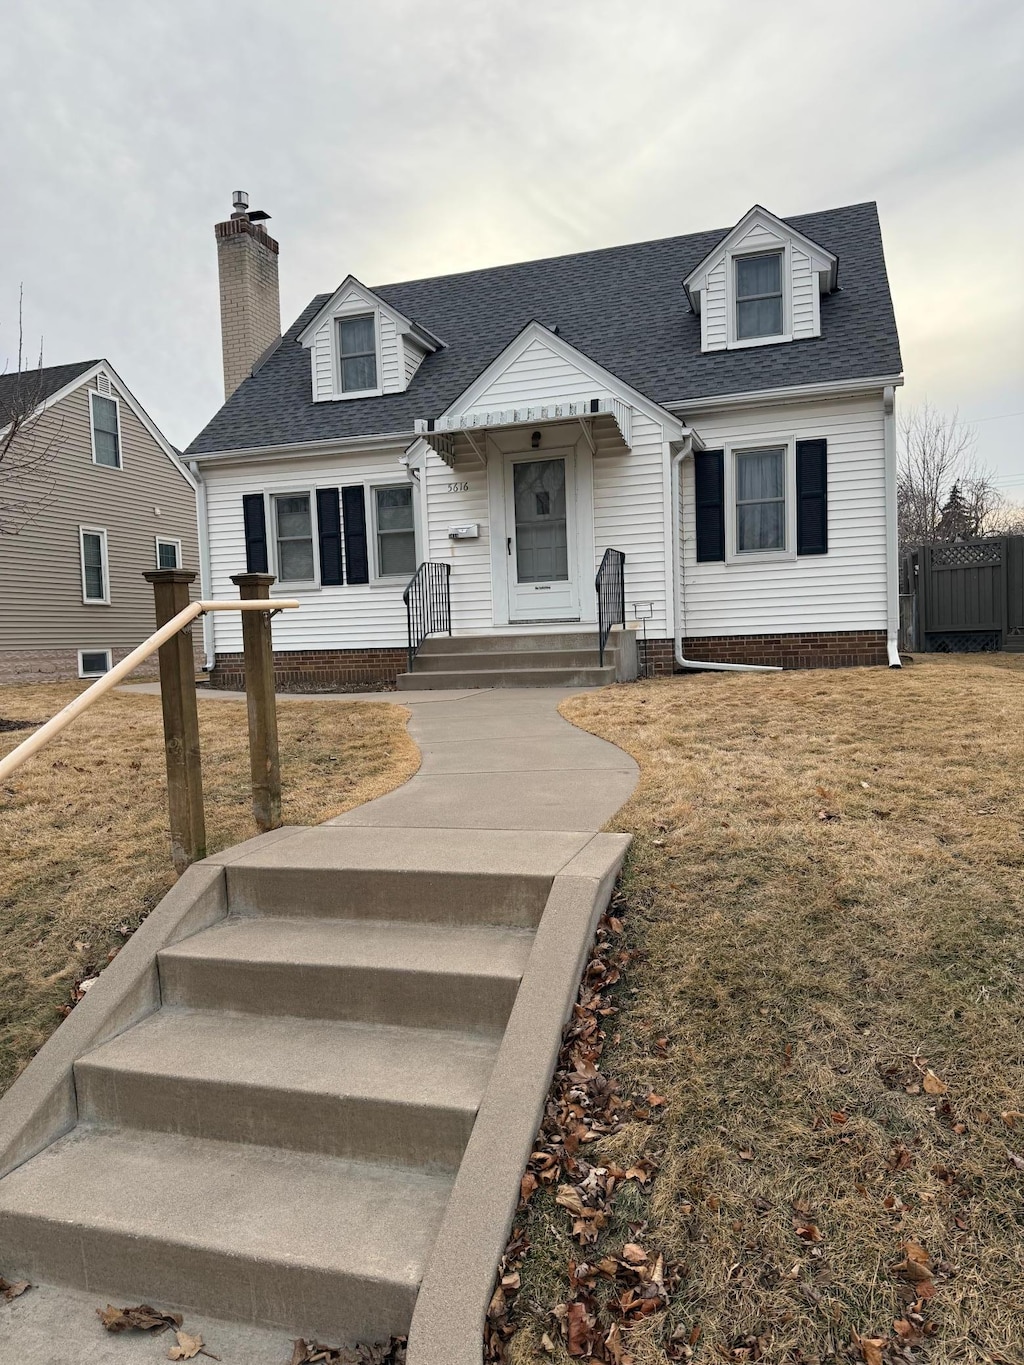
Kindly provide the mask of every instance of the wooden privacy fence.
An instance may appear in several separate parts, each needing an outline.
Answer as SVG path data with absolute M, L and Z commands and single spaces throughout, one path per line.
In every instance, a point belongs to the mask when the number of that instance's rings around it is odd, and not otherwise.
M 260 833 L 281 825 L 281 786 L 270 618 L 280 610 L 299 608 L 298 601 L 269 598 L 272 574 L 242 573 L 231 578 L 241 591 L 239 602 L 190 601 L 190 586 L 197 575 L 183 570 L 155 570 L 143 575 L 154 587 L 157 631 L 1 760 L 0 779 L 12 773 L 159 649 L 159 669 L 165 748 L 172 861 L 179 874 L 193 862 L 207 856 L 195 670 L 191 626 L 196 618 L 211 611 L 240 611 L 242 622 L 254 819 Z
M 925 545 L 905 550 L 901 562 L 900 647 L 908 651 L 937 652 L 1024 651 L 1024 535 Z

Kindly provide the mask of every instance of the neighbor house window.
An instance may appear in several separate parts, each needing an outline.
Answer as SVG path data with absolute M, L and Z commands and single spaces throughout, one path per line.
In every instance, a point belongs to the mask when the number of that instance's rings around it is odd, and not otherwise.
M 181 567 L 181 541 L 177 539 L 166 539 L 157 537 L 156 542 L 156 568 L 161 569 L 177 569 Z
M 740 340 L 783 335 L 782 252 L 735 258 L 736 338 Z
M 416 572 L 416 553 L 412 488 L 404 485 L 374 488 L 374 502 L 377 548 L 377 571 L 379 577 L 394 576 L 410 577 Z
M 350 393 L 376 390 L 378 386 L 375 317 L 371 315 L 338 319 L 341 392 Z
M 736 547 L 738 553 L 785 549 L 786 504 L 785 499 L 786 475 L 786 453 L 783 447 L 738 452 L 735 456 L 736 522 Z
M 93 453 L 94 463 L 120 469 L 121 462 L 118 403 L 112 398 L 105 397 L 97 392 L 90 392 Z
M 280 582 L 316 582 L 314 558 L 311 498 L 308 493 L 296 494 L 276 495 L 272 498 L 277 556 L 277 575 Z
M 106 604 L 110 601 L 109 590 L 109 578 L 106 530 L 101 528 L 89 528 L 81 527 L 80 532 L 80 549 L 82 580 L 83 602 Z
M 109 671 L 111 667 L 111 650 L 78 650 L 79 674 L 80 678 L 91 678 L 101 676 Z

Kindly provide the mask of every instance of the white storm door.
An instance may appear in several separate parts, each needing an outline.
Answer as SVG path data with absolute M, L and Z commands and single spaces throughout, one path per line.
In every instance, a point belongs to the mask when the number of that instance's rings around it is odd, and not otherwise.
M 510 621 L 528 621 L 579 618 L 578 563 L 575 530 L 575 473 L 572 455 L 509 456 L 505 464 L 506 542 Z

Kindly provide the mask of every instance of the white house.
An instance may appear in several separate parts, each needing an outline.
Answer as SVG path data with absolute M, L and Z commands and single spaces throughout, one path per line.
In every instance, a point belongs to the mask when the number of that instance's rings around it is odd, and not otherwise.
M 409 670 L 409 648 L 434 629 L 412 666 L 416 686 L 460 677 L 483 684 L 518 663 L 522 682 L 599 679 L 597 572 L 609 550 L 606 577 L 621 565 L 624 593 L 607 583 L 612 618 L 645 619 L 651 664 L 662 674 L 697 664 L 806 666 L 898 663 L 894 411 L 901 362 L 876 209 L 868 203 L 783 220 L 756 205 L 732 228 L 372 289 L 350 275 L 332 294 L 317 296 L 283 337 L 278 335 L 277 246 L 240 193 L 231 220 L 217 225 L 227 402 L 185 453 L 200 486 L 204 596 L 225 597 L 240 570 L 269 572 L 302 609 L 275 619 L 275 649 L 281 682 L 324 685 L 391 680 Z M 207 624 L 208 665 L 214 682 L 234 685 L 242 667 L 239 623 L 228 613 Z

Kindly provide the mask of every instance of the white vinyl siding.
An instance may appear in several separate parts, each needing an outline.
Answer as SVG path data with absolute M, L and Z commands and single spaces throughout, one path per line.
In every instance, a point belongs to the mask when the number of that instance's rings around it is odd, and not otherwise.
M 886 623 L 884 436 L 881 394 L 857 399 L 700 413 L 696 408 L 686 416 L 709 448 L 730 447 L 817 438 L 827 439 L 829 551 L 827 555 L 739 557 L 728 563 L 696 563 L 692 460 L 683 462 L 683 630 L 690 636 L 882 629 Z
M 489 471 L 477 463 L 461 462 L 454 471 L 432 453 L 427 456 L 423 473 L 427 488 L 429 558 L 448 562 L 451 566 L 450 586 L 453 627 L 458 631 L 487 631 L 494 627 L 488 485 Z M 479 525 L 480 538 L 453 542 L 448 537 L 448 526 L 474 522 Z
M 534 339 L 472 402 L 472 411 L 507 408 L 520 404 L 540 404 L 558 399 L 573 400 L 587 398 L 602 393 L 604 386 L 582 372 L 568 359 L 558 355 L 541 339 Z
M 709 272 L 702 300 L 701 316 L 702 324 L 702 344 L 705 351 L 724 349 L 728 342 L 728 305 L 725 261 L 721 260 L 716 267 Z
M 358 484 L 364 487 L 367 537 L 373 537 L 372 487 L 388 483 L 406 484 L 397 461 L 404 447 L 398 446 L 379 451 L 287 460 L 279 466 L 260 462 L 205 468 L 209 525 L 212 597 L 223 599 L 238 596 L 230 576 L 245 570 L 246 557 L 241 497 L 262 491 L 268 496 L 310 492 L 315 507 L 315 488 L 343 488 Z M 364 584 L 322 585 L 274 585 L 271 593 L 295 597 L 302 602 L 301 610 L 283 613 L 274 620 L 274 648 L 281 651 L 315 649 L 337 650 L 406 645 L 406 616 L 402 595 L 407 579 L 396 577 Z M 217 613 L 214 617 L 215 648 L 219 653 L 241 651 L 241 623 L 235 613 Z M 268 507 L 267 538 L 274 539 L 274 520 Z
M 416 373 L 425 356 L 426 352 L 408 336 L 404 336 L 402 340 L 403 362 L 405 386 L 408 387 Z
M 820 296 L 818 280 L 807 253 L 794 244 L 791 249 L 792 335 L 795 339 L 820 335 Z

